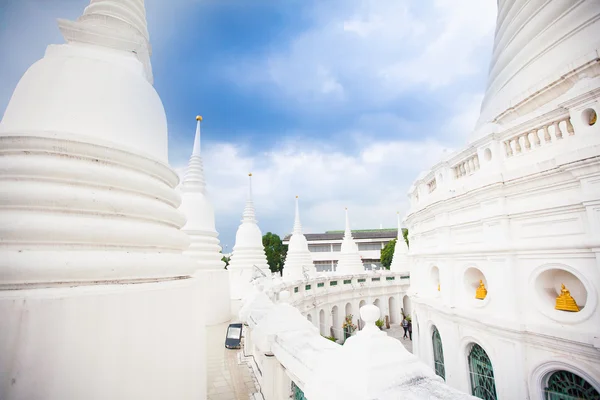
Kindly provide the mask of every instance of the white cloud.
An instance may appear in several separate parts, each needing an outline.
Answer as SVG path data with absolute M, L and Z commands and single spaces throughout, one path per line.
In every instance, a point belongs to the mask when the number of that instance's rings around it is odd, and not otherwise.
M 372 0 L 368 1 L 347 0 L 333 3 L 338 7 L 325 7 L 318 3 L 312 13 L 313 24 L 277 50 L 244 61 L 229 71 L 233 79 L 262 92 L 268 91 L 264 85 L 271 86 L 270 95 L 288 99 L 317 109 L 321 107 L 320 102 L 360 102 L 364 104 L 392 100 L 409 90 L 430 91 L 449 86 L 467 77 L 480 74 L 487 66 L 495 19 L 495 2 L 490 0 Z M 486 54 L 481 54 L 482 45 Z
M 263 231 L 272 231 L 282 235 L 290 232 L 293 224 L 293 207 L 295 194 L 300 196 L 302 220 L 306 232 L 317 232 L 334 229 L 342 229 L 344 222 L 344 206 L 349 208 L 353 228 L 377 228 L 381 223 L 386 227 L 395 227 L 397 211 L 404 212 L 408 206 L 406 191 L 417 174 L 440 159 L 444 146 L 434 140 L 416 141 L 375 141 L 364 138 L 369 144 L 355 155 L 345 154 L 321 143 L 313 143 L 291 140 L 264 153 L 255 153 L 228 143 L 207 143 L 203 145 L 205 171 L 209 195 L 215 207 L 217 224 L 222 240 L 231 247 L 244 205 L 247 191 L 247 172 L 253 172 L 253 192 L 259 223 Z

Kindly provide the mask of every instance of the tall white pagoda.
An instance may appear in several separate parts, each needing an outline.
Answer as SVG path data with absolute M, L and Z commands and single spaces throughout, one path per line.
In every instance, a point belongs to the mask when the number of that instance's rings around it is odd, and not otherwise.
M 204 298 L 204 304 L 211 304 L 206 309 L 206 325 L 212 325 L 228 321 L 231 317 L 230 310 L 230 299 L 229 276 L 225 268 L 225 264 L 222 260 L 222 255 L 215 224 L 214 207 L 207 196 L 201 152 L 201 128 L 202 116 L 196 116 L 196 129 L 192 153 L 181 184 L 179 188 L 182 198 L 180 209 L 188 220 L 182 229 L 190 237 L 190 246 L 184 253 L 198 262 L 199 269 L 196 275 L 204 281 L 210 283 L 203 292 Z
M 252 195 L 252 174 L 248 173 L 249 177 L 248 195 L 241 222 L 236 233 L 236 241 L 232 251 L 230 262 L 228 268 L 230 276 L 230 283 L 233 315 L 237 315 L 240 300 L 251 290 L 251 286 L 250 282 L 255 275 L 260 275 L 269 276 L 270 272 L 262 240 L 262 233 L 258 225 L 255 214 L 255 210 Z
M 346 225 L 343 240 L 341 246 L 341 250 L 336 272 L 340 274 L 355 274 L 364 273 L 364 267 L 359 254 L 357 246 L 352 236 L 349 219 L 348 210 L 346 207 L 345 212 Z
M 397 216 L 398 229 L 398 233 L 395 247 L 391 265 L 390 266 L 390 270 L 396 272 L 409 272 L 408 257 L 408 247 L 404 238 L 401 225 L 400 217 L 399 212 Z
M 305 272 L 308 277 L 316 275 L 316 271 L 308 245 L 306 238 L 302 232 L 302 226 L 300 220 L 298 198 L 296 195 L 295 204 L 295 217 L 293 231 L 289 241 L 288 249 L 283 271 L 283 278 L 287 281 L 300 280 L 305 279 Z
M 130 399 L 153 398 L 206 399 L 205 334 L 202 298 L 203 283 L 192 276 L 199 264 L 182 254 L 190 242 L 181 228 L 186 218 L 177 210 L 181 200 L 175 189 L 179 179 L 167 160 L 167 123 L 163 106 L 153 86 L 145 8 L 143 0 L 93 0 L 76 21 L 59 20 L 58 24 L 67 44 L 49 45 L 43 57 L 29 68 L 17 84 L 0 124 L 0 322 L 0 399 Z

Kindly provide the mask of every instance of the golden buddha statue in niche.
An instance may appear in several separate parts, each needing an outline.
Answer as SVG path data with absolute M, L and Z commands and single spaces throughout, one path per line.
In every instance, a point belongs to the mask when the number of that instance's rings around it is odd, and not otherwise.
M 560 295 L 556 298 L 556 302 L 555 309 L 563 311 L 578 312 L 579 308 L 576 303 L 575 299 L 571 296 L 570 291 L 566 288 L 564 284 L 561 284 L 561 291 Z
M 440 291 L 441 290 L 441 286 L 438 282 L 438 285 L 437 290 Z
M 476 295 L 475 298 L 481 300 L 485 299 L 485 298 L 487 295 L 487 290 L 482 280 L 480 280 L 480 282 L 479 286 L 476 291 Z

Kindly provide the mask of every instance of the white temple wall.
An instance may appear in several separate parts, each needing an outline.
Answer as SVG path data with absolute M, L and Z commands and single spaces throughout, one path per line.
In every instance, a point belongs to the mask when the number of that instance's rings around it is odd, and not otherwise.
M 202 294 L 202 300 L 205 307 L 205 315 L 206 327 L 223 323 L 235 318 L 231 311 L 230 288 L 229 275 L 227 270 L 199 270 L 193 275 L 203 283 Z
M 205 334 L 202 300 L 202 284 L 194 278 L 152 283 L 103 285 L 5 291 L 0 292 L 0 352 L 5 360 L 18 360 L 18 362 L 0 362 L 0 398 L 5 399 L 118 399 L 131 398 L 164 399 L 168 398 L 191 399 L 206 399 Z M 190 317 L 191 310 L 198 314 Z

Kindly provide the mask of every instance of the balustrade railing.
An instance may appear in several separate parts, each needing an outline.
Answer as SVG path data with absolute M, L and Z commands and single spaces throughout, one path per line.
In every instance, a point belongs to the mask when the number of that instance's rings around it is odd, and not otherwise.
M 474 154 L 459 163 L 453 167 L 454 175 L 456 179 L 458 179 L 465 176 L 470 175 L 480 169 L 479 158 L 477 154 Z
M 563 117 L 563 118 L 552 121 L 520 133 L 511 137 L 503 141 L 505 153 L 507 157 L 512 157 L 519 154 L 528 152 L 540 147 L 562 140 L 566 136 L 573 136 L 575 133 L 569 117 Z
M 436 179 L 435 178 L 426 185 L 428 185 L 428 189 L 429 193 L 433 192 L 436 189 L 437 185 Z

